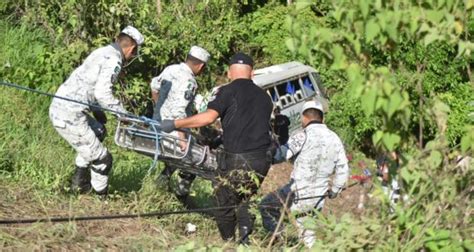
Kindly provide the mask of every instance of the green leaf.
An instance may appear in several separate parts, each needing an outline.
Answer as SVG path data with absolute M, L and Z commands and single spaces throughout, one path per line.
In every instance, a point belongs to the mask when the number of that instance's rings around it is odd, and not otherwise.
M 299 11 L 312 5 L 312 2 L 310 1 L 297 1 L 296 4 L 296 10 L 298 10 Z
M 464 1 L 466 2 L 466 10 L 469 10 L 474 7 L 474 0 L 468 0 Z
M 411 173 L 407 170 L 409 169 L 401 169 L 400 172 L 401 176 L 405 181 L 410 182 L 412 179 Z
M 333 63 L 330 68 L 336 70 L 344 68 L 346 65 L 346 59 L 344 54 L 343 49 L 340 45 L 336 44 L 331 48 L 331 52 L 333 57 Z
M 288 38 L 286 41 L 286 45 L 289 50 L 294 53 L 296 52 L 296 42 L 294 38 Z
M 374 145 L 378 145 L 378 144 L 382 138 L 383 136 L 383 132 L 379 130 L 377 130 L 372 136 L 372 141 Z
M 343 14 L 343 8 L 338 8 L 336 9 L 332 12 L 331 13 L 334 18 L 337 22 L 340 22 Z
M 391 23 L 387 25 L 386 30 L 386 31 L 390 38 L 394 41 L 398 41 L 398 35 L 397 26 L 398 24 Z
M 380 32 L 380 28 L 378 24 L 372 19 L 371 19 L 367 22 L 366 27 L 365 34 L 366 38 L 366 42 L 371 42 Z
M 326 28 L 320 28 L 317 33 L 317 39 L 319 43 L 330 42 L 332 41 L 332 37 L 333 33 L 330 29 Z
M 440 23 L 444 16 L 444 12 L 443 11 L 433 10 L 427 10 L 426 12 L 426 16 L 428 20 L 432 22 L 434 24 L 438 25 Z
M 382 141 L 385 146 L 389 151 L 393 151 L 398 143 L 400 142 L 401 138 L 397 134 L 389 133 L 385 133 L 382 138 Z
M 364 18 L 365 20 L 367 17 L 369 12 L 370 2 L 369 0 L 359 0 L 359 7 L 361 11 L 362 15 Z
M 401 104 L 403 101 L 403 99 L 399 92 L 394 92 L 390 97 L 388 107 L 388 111 L 387 111 L 389 119 L 390 118 L 391 118 L 394 113 L 399 109 Z
M 424 38 L 424 45 L 427 46 L 433 42 L 440 39 L 440 37 L 436 30 L 432 30 L 431 32 L 427 34 Z
M 474 241 L 469 239 L 467 239 L 463 241 L 463 247 L 468 251 L 474 251 Z
M 461 140 L 461 151 L 464 153 L 466 153 L 469 149 L 471 145 L 472 139 L 468 136 L 463 136 Z
M 417 30 L 418 30 L 418 19 L 414 17 L 412 17 L 410 23 L 410 31 L 411 35 L 415 35 Z
M 376 87 L 372 87 L 364 93 L 364 96 L 361 102 L 362 107 L 367 115 L 371 116 L 374 112 L 376 101 L 377 95 L 377 91 Z
M 433 168 L 435 167 L 439 167 L 443 160 L 442 154 L 438 151 L 432 151 L 429 157 L 428 161 Z

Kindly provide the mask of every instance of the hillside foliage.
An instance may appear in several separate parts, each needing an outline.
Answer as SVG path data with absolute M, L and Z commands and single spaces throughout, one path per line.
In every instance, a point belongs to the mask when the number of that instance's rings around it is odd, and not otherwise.
M 385 204 L 359 218 L 347 215 L 338 220 L 331 216 L 321 216 L 318 223 L 308 223 L 321 230 L 317 247 L 324 250 L 351 249 L 458 251 L 474 249 L 471 211 L 473 170 L 456 167 L 455 160 L 458 155 L 472 156 L 474 148 L 474 78 L 471 68 L 474 64 L 474 1 L 436 0 L 401 1 L 397 0 L 384 1 L 380 0 L 301 1 L 288 5 L 286 1 L 179 1 L 131 0 L 117 1 L 101 0 L 27 1 L 8 0 L 0 2 L 0 43 L 4 46 L 0 53 L 0 79 L 51 92 L 55 90 L 92 49 L 111 43 L 120 29 L 130 24 L 135 26 L 146 36 L 141 58 L 129 66 L 118 88 L 129 109 L 137 114 L 148 113 L 150 108 L 149 81 L 168 65 L 183 60 L 191 45 L 198 44 L 209 50 L 212 56 L 207 72 L 198 79 L 201 92 L 225 81 L 226 64 L 231 55 L 239 50 L 250 53 L 260 67 L 296 60 L 312 66 L 320 72 L 330 103 L 330 110 L 326 117 L 326 123 L 340 135 L 349 150 L 362 151 L 370 158 L 394 150 L 402 153 L 403 161 L 400 173 L 409 201 L 399 204 L 391 214 L 389 204 L 378 188 L 375 194 Z M 9 181 L 29 181 L 40 190 L 58 191 L 67 179 L 73 152 L 50 128 L 45 129 L 49 100 L 1 88 L 0 104 L 4 113 L 0 117 L 0 175 Z M 140 156 L 111 148 L 118 161 L 112 184 L 113 189 L 123 193 L 140 190 L 140 180 L 146 176 L 147 163 Z M 187 244 L 190 250 L 201 245 Z M 57 159 L 56 153 L 66 153 Z M 112 146 L 112 140 L 108 139 L 107 145 Z

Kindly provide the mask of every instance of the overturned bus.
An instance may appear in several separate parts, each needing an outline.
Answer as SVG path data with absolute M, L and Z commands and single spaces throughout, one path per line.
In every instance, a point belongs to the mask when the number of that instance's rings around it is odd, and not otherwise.
M 299 62 L 289 62 L 283 64 L 275 65 L 260 69 L 254 71 L 254 76 L 253 81 L 260 87 L 265 90 L 272 100 L 275 107 L 280 108 L 281 113 L 289 117 L 291 122 L 290 132 L 300 128 L 300 113 L 304 102 L 313 99 L 320 101 L 323 105 L 326 112 L 328 109 L 328 103 L 319 75 L 315 69 Z

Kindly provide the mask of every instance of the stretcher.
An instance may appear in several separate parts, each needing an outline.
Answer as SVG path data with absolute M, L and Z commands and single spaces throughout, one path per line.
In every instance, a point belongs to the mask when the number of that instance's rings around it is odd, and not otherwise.
M 187 138 L 184 140 L 176 136 L 176 133 L 169 133 L 161 132 L 158 125 L 141 120 L 132 118 L 122 118 L 118 118 L 118 122 L 114 138 L 117 145 L 137 152 L 141 154 L 173 165 L 180 170 L 199 176 L 206 179 L 213 179 L 217 168 L 216 150 L 212 150 L 206 145 L 199 144 L 197 137 L 190 132 L 186 132 Z M 185 148 L 182 150 L 180 146 L 181 142 L 185 143 Z

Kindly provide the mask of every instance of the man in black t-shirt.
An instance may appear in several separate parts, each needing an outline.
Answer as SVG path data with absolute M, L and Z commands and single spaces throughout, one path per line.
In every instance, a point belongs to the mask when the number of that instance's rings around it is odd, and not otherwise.
M 290 121 L 288 117 L 280 113 L 280 108 L 278 107 L 274 109 L 274 115 L 275 117 L 273 121 L 273 127 L 274 133 L 278 136 L 278 140 L 280 146 L 286 144 L 289 138 L 289 129 Z
M 223 130 L 223 138 L 224 152 L 218 158 L 218 168 L 217 172 L 218 178 L 214 183 L 218 206 L 228 206 L 239 205 L 236 209 L 232 208 L 219 210 L 215 212 L 216 221 L 222 238 L 226 240 L 233 240 L 235 236 L 235 229 L 238 224 L 240 238 L 239 242 L 248 243 L 248 236 L 253 231 L 254 216 L 249 212 L 248 199 L 255 194 L 268 171 L 272 160 L 272 154 L 270 150 L 271 142 L 270 119 L 273 105 L 269 96 L 251 80 L 253 76 L 253 60 L 248 56 L 242 53 L 237 53 L 231 59 L 228 76 L 232 82 L 220 88 L 209 103 L 207 111 L 188 118 L 175 120 L 162 120 L 162 131 L 169 132 L 177 128 L 193 128 L 208 125 L 220 117 Z

